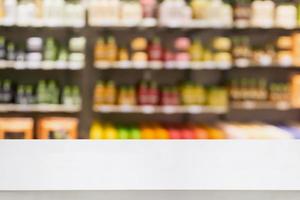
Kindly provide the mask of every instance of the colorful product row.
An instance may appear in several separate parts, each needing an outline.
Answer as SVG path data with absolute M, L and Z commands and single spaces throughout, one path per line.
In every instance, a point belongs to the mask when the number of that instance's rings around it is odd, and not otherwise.
M 196 38 L 191 39 L 186 37 L 179 37 L 174 40 L 171 47 L 165 47 L 160 38 L 156 37 L 150 41 L 143 37 L 138 37 L 131 40 L 128 46 L 119 45 L 113 35 L 107 38 L 101 37 L 97 40 L 94 50 L 94 57 L 95 67 L 100 68 L 111 68 L 115 67 L 124 68 L 193 68 L 207 68 L 211 67 L 224 68 L 228 68 L 233 65 L 238 67 L 261 66 L 272 66 L 276 65 L 284 67 L 295 66 L 300 66 L 299 54 L 300 50 L 300 33 L 295 33 L 290 36 L 288 35 L 279 36 L 276 40 L 269 44 L 256 45 L 255 49 L 248 36 L 218 37 L 213 38 L 211 42 L 205 44 L 200 38 Z
M 164 0 L 160 3 L 155 0 L 126 1 L 114 0 L 106 0 L 102 1 L 92 1 L 89 5 L 88 9 L 89 13 L 89 25 L 110 25 L 127 24 L 132 25 L 141 23 L 144 21 L 148 22 L 147 24 L 153 25 L 153 19 L 158 19 L 158 24 L 164 26 L 178 27 L 179 26 L 191 25 L 201 27 L 228 27 L 235 26 L 240 28 L 249 27 L 261 27 L 266 28 L 273 27 L 294 28 L 300 23 L 299 16 L 299 2 L 295 3 L 290 1 L 254 0 L 237 1 L 207 0 L 192 0 L 188 3 L 184 0 Z
M 300 139 L 300 126 L 296 124 L 284 126 L 279 126 L 261 123 L 221 123 L 214 125 L 204 125 L 192 124 L 186 125 L 149 123 L 137 125 L 123 125 L 121 124 L 117 125 L 109 123 L 103 123 L 96 120 L 92 125 L 90 131 L 90 139 Z
M 19 69 L 24 68 L 28 68 L 32 69 L 37 68 L 50 69 L 55 68 L 59 69 L 72 68 L 72 66 L 76 68 L 75 64 L 79 65 L 80 67 L 84 65 L 85 59 L 85 47 L 86 39 L 83 37 L 75 37 L 70 39 L 67 44 L 63 44 L 57 41 L 53 38 L 48 38 L 44 40 L 39 37 L 33 37 L 29 38 L 23 43 L 15 43 L 10 41 L 3 37 L 0 37 L 0 68 L 15 68 Z
M 47 81 L 43 80 L 39 81 L 37 85 L 33 85 L 29 84 L 26 85 L 22 84 L 15 84 L 11 82 L 13 81 L 8 80 L 4 80 L 0 82 L 0 103 L 7 104 L 13 103 L 18 104 L 26 105 L 31 104 L 60 104 L 70 106 L 74 105 L 79 106 L 81 105 L 81 99 L 80 90 L 78 86 L 64 86 L 61 90 L 57 83 L 53 80 Z
M 159 87 L 155 81 L 148 81 L 142 80 L 137 86 L 131 85 L 122 85 L 117 87 L 114 81 L 98 81 L 94 91 L 94 104 L 97 105 L 164 105 L 199 105 L 222 106 L 226 106 L 228 102 L 227 91 L 226 89 L 218 86 L 208 87 L 192 82 L 188 82 L 184 83 L 179 86 L 165 86 Z
M 231 80 L 230 91 L 230 96 L 232 100 L 248 100 L 263 101 L 282 102 L 280 101 L 289 102 L 290 100 L 290 87 L 289 83 L 284 83 L 276 82 L 268 83 L 266 79 L 260 78 L 262 79 L 252 78 L 242 78 L 240 79 L 235 79 Z
M 83 27 L 85 24 L 85 8 L 81 1 L 77 0 L 68 1 L 62 0 L 0 0 L 0 25 L 10 26 L 14 25 L 23 26 L 47 26 L 51 27 L 56 26 L 68 26 Z
M 134 0 L 130 1 L 116 0 L 93 0 L 84 3 L 78 0 L 73 1 L 55 0 L 0 0 L 0 24 L 8 26 L 12 25 L 27 26 L 72 26 L 81 27 L 85 25 L 85 18 L 86 6 L 88 11 L 88 21 L 90 25 L 95 26 L 131 25 L 139 25 L 144 23 L 149 26 L 158 25 L 175 27 L 189 25 L 200 27 L 229 27 L 233 26 L 241 28 L 248 27 L 259 27 L 266 28 L 275 27 L 292 28 L 297 27 L 300 23 L 300 19 L 299 2 L 289 1 L 261 0 L 228 1 L 216 0 L 192 0 L 188 3 L 184 0 L 164 0 L 160 3 L 156 0 Z
M 249 77 L 244 77 L 237 79 L 232 79 L 229 88 L 229 95 L 232 102 L 238 101 L 243 101 L 247 102 L 251 101 L 258 102 L 269 102 L 274 104 L 283 105 L 290 105 L 287 107 L 296 108 L 300 108 L 300 74 L 295 74 L 290 77 L 290 82 L 268 82 L 265 78 Z

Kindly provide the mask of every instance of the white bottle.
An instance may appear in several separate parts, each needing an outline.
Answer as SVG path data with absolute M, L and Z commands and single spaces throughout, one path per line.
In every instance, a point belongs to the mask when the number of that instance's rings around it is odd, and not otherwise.
M 222 26 L 220 27 L 232 27 L 233 25 L 233 11 L 232 7 L 228 4 L 223 4 L 221 9 L 220 10 L 220 16 L 219 20 L 221 21 L 220 25 Z
M 3 25 L 9 26 L 14 25 L 15 25 L 17 16 L 17 0 L 5 0 L 4 3 L 4 11 L 5 15 L 3 19 Z
M 297 9 L 295 5 L 291 4 L 285 4 L 277 6 L 276 10 L 275 21 L 277 27 L 291 29 L 296 27 L 297 25 Z
M 121 7 L 121 22 L 122 24 L 130 26 L 137 25 L 142 22 L 142 7 L 140 3 L 138 2 L 122 2 Z
M 120 1 L 118 0 L 91 0 L 88 7 L 89 24 L 92 26 L 107 26 L 118 25 L 118 24 L 120 20 Z
M 274 26 L 275 5 L 275 4 L 273 1 L 269 0 L 263 0 L 265 1 L 259 0 L 254 0 L 256 1 L 252 2 L 251 11 L 251 24 L 253 27 L 266 28 L 270 28 Z
M 85 24 L 85 10 L 84 6 L 80 3 L 74 3 L 70 2 L 65 4 L 64 15 L 64 24 L 65 26 L 78 27 L 83 27 Z
M 24 0 L 20 2 L 17 7 L 17 20 L 16 24 L 19 26 L 32 26 L 34 21 L 35 21 L 36 13 L 36 6 L 33 1 L 25 0 Z
M 186 3 L 184 0 L 164 0 L 161 4 L 159 10 L 159 23 L 164 26 L 176 27 L 181 26 L 187 25 L 190 21 L 192 17 L 192 13 L 191 9 Z
M 61 26 L 65 24 L 63 24 L 64 12 L 64 7 L 65 1 L 63 0 L 44 0 L 44 4 L 43 8 L 44 12 L 44 22 L 45 26 L 53 27 L 57 26 Z

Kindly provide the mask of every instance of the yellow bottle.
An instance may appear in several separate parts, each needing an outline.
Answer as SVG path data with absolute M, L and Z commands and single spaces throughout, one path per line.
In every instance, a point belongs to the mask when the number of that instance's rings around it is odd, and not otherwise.
M 106 51 L 106 57 L 107 61 L 112 62 L 116 62 L 117 58 L 118 50 L 115 38 L 111 36 L 111 37 L 108 38 L 108 41 L 105 49 Z
M 5 14 L 4 11 L 4 4 L 3 0 L 0 0 L 0 22 L 2 20 Z
M 94 104 L 97 105 L 103 105 L 105 102 L 105 87 L 103 82 L 102 81 L 98 81 L 100 82 L 97 82 L 97 84 L 94 90 Z
M 106 124 L 104 128 L 104 138 L 106 139 L 110 139 L 110 140 L 114 139 L 118 139 L 118 132 L 116 128 L 111 124 Z
M 194 40 L 190 48 L 190 51 L 191 61 L 196 62 L 200 62 L 202 58 L 203 54 L 203 49 L 202 44 L 200 40 Z
M 105 103 L 109 105 L 111 105 L 115 104 L 116 100 L 116 95 L 117 91 L 116 86 L 114 82 L 115 81 L 109 81 L 106 86 L 105 89 L 105 93 L 104 95 L 105 99 Z
M 96 62 L 99 61 L 107 61 L 105 52 L 106 50 L 104 39 L 101 36 L 97 41 L 95 46 L 94 53 L 95 60 Z
M 192 0 L 190 4 L 191 6 L 192 11 L 193 19 L 203 20 L 203 19 L 207 18 L 207 14 L 210 1 L 208 0 Z
M 121 48 L 119 52 L 119 61 L 129 61 L 129 54 L 127 49 L 125 48 Z
M 95 121 L 95 123 L 94 121 L 90 129 L 90 139 L 104 139 L 103 127 L 102 126 L 100 123 Z

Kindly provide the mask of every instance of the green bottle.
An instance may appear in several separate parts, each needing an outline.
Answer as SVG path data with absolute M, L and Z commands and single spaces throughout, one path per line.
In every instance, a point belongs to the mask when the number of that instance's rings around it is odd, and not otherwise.
M 4 80 L 3 82 L 2 89 L 2 101 L 5 103 L 11 103 L 13 99 L 13 96 L 12 85 L 11 81 L 7 79 L 8 80 Z
M 35 102 L 33 94 L 33 89 L 32 85 L 28 85 L 26 86 L 25 87 L 25 95 L 27 103 L 28 104 L 34 104 L 34 100 Z
M 137 126 L 133 126 L 132 128 L 131 126 L 130 133 L 131 131 L 130 135 L 130 139 L 141 139 L 141 134 L 140 130 Z
M 17 89 L 16 102 L 18 104 L 27 104 L 27 102 L 25 94 L 25 86 L 23 85 L 19 85 Z
M 5 46 L 5 38 L 2 36 L 0 36 L 0 60 L 5 60 L 6 53 Z
M 72 91 L 72 95 L 73 105 L 80 106 L 81 104 L 81 99 L 80 90 L 78 86 L 73 86 Z
M 48 99 L 47 97 L 48 103 L 53 104 L 59 104 L 59 90 L 57 86 L 57 85 L 54 80 L 51 80 L 48 85 L 48 90 L 47 88 L 48 94 Z
M 118 126 L 118 138 L 121 139 L 130 139 L 130 133 L 127 127 L 123 126 Z
M 39 104 L 44 104 L 48 103 L 47 90 L 46 82 L 43 80 L 39 81 L 38 84 L 37 89 L 36 102 Z
M 49 61 L 55 61 L 57 58 L 57 47 L 55 43 L 55 40 L 52 38 L 47 38 L 44 49 L 44 60 Z
M 297 9 L 297 25 L 300 26 L 300 1 L 298 0 L 297 1 L 297 5 L 296 3 Z
M 9 42 L 7 46 L 6 53 L 6 57 L 7 55 L 6 59 L 10 61 L 15 61 L 16 59 L 16 48 L 14 43 L 10 42 Z
M 67 105 L 73 105 L 72 95 L 71 88 L 70 86 L 66 86 L 63 88 L 62 103 L 62 104 Z
M 66 48 L 62 47 L 61 47 L 58 54 L 58 61 L 65 61 L 65 63 L 68 59 L 68 52 Z

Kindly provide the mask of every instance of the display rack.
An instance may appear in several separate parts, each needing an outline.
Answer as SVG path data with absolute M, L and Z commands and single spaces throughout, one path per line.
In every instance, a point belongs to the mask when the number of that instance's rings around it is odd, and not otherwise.
M 293 110 L 288 104 L 268 105 L 254 104 L 248 102 L 231 104 L 228 109 L 224 108 L 201 107 L 203 106 L 193 107 L 131 107 L 105 106 L 103 107 L 93 106 L 93 92 L 97 79 L 112 79 L 124 83 L 131 82 L 136 82 L 142 79 L 145 75 L 150 76 L 154 79 L 166 83 L 167 81 L 174 82 L 185 79 L 192 79 L 199 82 L 212 83 L 223 83 L 232 77 L 239 77 L 240 75 L 263 76 L 269 79 L 282 80 L 287 80 L 291 74 L 298 73 L 300 68 L 293 66 L 282 67 L 274 65 L 268 67 L 252 66 L 244 68 L 239 68 L 235 66 L 224 68 L 215 67 L 207 68 L 200 67 L 196 69 L 192 67 L 191 63 L 186 64 L 189 67 L 167 69 L 161 68 L 132 68 L 133 64 L 128 62 L 126 66 L 114 65 L 107 65 L 103 67 L 96 67 L 94 62 L 93 53 L 94 45 L 99 35 L 113 34 L 118 40 L 127 41 L 134 36 L 141 35 L 150 38 L 154 35 L 158 35 L 163 38 L 172 38 L 179 35 L 196 36 L 205 38 L 209 38 L 210 33 L 217 35 L 224 35 L 228 36 L 242 33 L 249 35 L 254 38 L 272 37 L 284 33 L 290 33 L 299 29 L 290 29 L 272 28 L 268 29 L 254 28 L 237 29 L 228 27 L 224 28 L 187 27 L 181 28 L 177 27 L 169 28 L 156 26 L 150 27 L 134 27 L 130 26 L 114 27 L 92 27 L 87 25 L 84 27 L 19 27 L 15 26 L 9 27 L 0 27 L 0 34 L 15 39 L 20 40 L 30 36 L 40 36 L 43 38 L 50 36 L 63 40 L 71 36 L 83 36 L 87 38 L 86 53 L 86 60 L 84 66 L 77 67 L 76 70 L 68 69 L 56 69 L 54 68 L 46 70 L 41 69 L 33 70 L 29 69 L 15 70 L 11 68 L 2 68 L 0 78 L 9 78 L 27 81 L 29 75 L 31 80 L 42 77 L 47 79 L 54 78 L 59 79 L 63 84 L 76 83 L 81 87 L 83 101 L 82 109 L 56 106 L 47 107 L 35 106 L 29 106 L 25 108 L 21 106 L 13 106 L 1 105 L 0 109 L 2 116 L 11 115 L 10 112 L 30 116 L 31 112 L 50 113 L 64 113 L 70 116 L 74 116 L 80 118 L 80 138 L 88 138 L 88 134 L 90 125 L 94 119 L 100 118 L 105 120 L 108 115 L 129 114 L 163 114 L 202 115 L 201 120 L 208 114 L 223 115 L 218 119 L 226 119 L 226 115 L 230 115 L 230 120 L 239 120 L 239 115 L 236 111 L 233 118 L 231 115 L 231 110 L 236 108 L 241 113 L 248 110 L 268 110 L 269 114 L 263 120 L 270 122 L 277 122 L 299 120 L 298 116 L 294 112 L 288 113 Z M 276 112 L 282 110 L 286 111 L 285 120 L 274 119 L 272 112 Z M 127 75 L 123 76 L 125 70 Z M 152 120 L 155 121 L 155 115 Z

